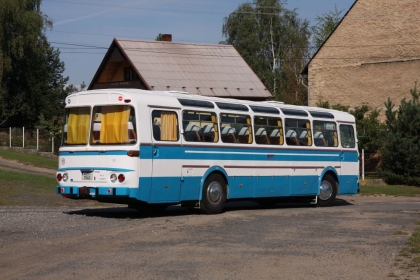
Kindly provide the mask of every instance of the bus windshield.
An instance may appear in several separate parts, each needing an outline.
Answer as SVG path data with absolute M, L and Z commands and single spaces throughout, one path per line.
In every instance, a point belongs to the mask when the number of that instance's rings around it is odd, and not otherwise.
M 79 107 L 66 109 L 63 139 L 63 146 L 76 145 L 104 145 L 135 144 L 137 139 L 134 108 L 126 105 L 112 105 L 110 106 L 105 106 L 85 107 Z

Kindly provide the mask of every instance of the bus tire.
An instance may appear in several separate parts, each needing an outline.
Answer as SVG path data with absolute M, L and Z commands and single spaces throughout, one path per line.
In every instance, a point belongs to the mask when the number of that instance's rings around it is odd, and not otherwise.
M 202 201 L 201 200 L 200 209 L 201 211 L 207 214 L 216 214 L 220 213 L 223 209 L 225 205 L 226 201 L 226 183 L 224 179 L 221 175 L 217 174 L 211 174 L 207 179 L 204 185 Z
M 337 183 L 335 179 L 329 174 L 328 174 L 326 175 L 325 175 L 320 185 L 320 194 L 318 197 L 317 201 L 317 205 L 321 207 L 325 207 L 330 206 L 335 199 L 337 194 Z

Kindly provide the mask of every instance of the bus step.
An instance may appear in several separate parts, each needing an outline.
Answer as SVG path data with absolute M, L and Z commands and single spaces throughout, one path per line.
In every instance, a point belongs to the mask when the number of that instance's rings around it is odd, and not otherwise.
M 316 205 L 317 204 L 318 196 L 315 196 L 313 200 L 312 199 L 311 204 Z

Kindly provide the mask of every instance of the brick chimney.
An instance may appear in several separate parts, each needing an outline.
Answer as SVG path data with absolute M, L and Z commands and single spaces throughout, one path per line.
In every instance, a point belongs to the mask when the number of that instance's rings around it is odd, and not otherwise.
M 172 42 L 172 35 L 170 34 L 162 34 L 162 41 Z

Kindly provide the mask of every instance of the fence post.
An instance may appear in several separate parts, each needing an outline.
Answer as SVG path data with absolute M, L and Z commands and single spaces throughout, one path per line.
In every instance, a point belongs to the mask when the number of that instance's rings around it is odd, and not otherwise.
M 11 149 L 12 145 L 12 129 L 13 128 L 9 127 L 9 146 Z
M 23 135 L 22 135 L 23 149 L 25 146 L 25 141 L 24 143 L 25 139 L 24 137 L 25 135 L 25 130 L 23 126 Z
M 54 135 L 52 138 L 52 154 L 54 154 Z
M 362 180 L 364 180 L 365 175 L 364 162 L 365 164 L 364 159 L 365 159 L 364 154 L 364 149 L 362 149 Z
M 37 137 L 36 135 L 37 141 L 37 148 L 36 148 L 38 152 L 39 148 L 39 129 L 37 129 Z

